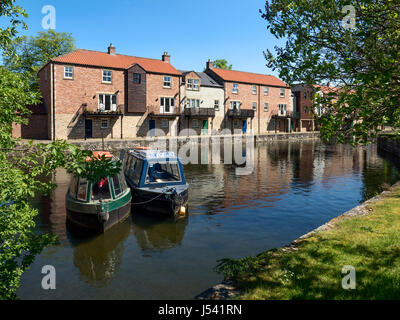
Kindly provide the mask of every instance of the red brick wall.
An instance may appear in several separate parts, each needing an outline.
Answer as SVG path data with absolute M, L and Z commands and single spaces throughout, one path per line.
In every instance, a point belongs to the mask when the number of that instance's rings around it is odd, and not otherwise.
M 16 138 L 28 139 L 49 140 L 48 131 L 48 114 L 34 114 L 29 117 L 29 123 L 26 125 L 17 124 L 13 124 L 13 129 L 12 136 Z
M 276 87 L 268 86 L 269 90 L 268 95 L 264 94 L 264 85 L 256 85 L 257 89 L 257 93 L 253 95 L 252 89 L 253 85 L 251 84 L 238 83 L 238 93 L 232 93 L 233 86 L 233 82 L 225 82 L 226 108 L 226 113 L 230 106 L 230 101 L 242 101 L 241 109 L 252 109 L 253 102 L 257 102 L 257 110 L 255 111 L 255 115 L 248 127 L 253 129 L 255 133 L 258 133 L 258 119 L 260 116 L 260 133 L 266 132 L 268 130 L 275 130 L 269 126 L 271 117 L 271 116 L 278 113 L 278 104 L 287 104 L 287 111 L 289 111 L 291 98 L 291 91 L 289 88 L 285 88 L 285 97 L 280 97 L 280 87 Z M 268 111 L 264 111 L 264 104 L 269 103 Z M 226 128 L 231 129 L 231 125 L 228 124 Z
M 55 110 L 56 114 L 75 114 L 81 106 L 82 104 L 86 103 L 89 107 L 97 109 L 98 107 L 98 93 L 108 93 L 113 94 L 119 90 L 117 101 L 118 105 L 125 105 L 125 97 L 124 82 L 125 80 L 124 71 L 119 70 L 103 69 L 106 70 L 110 70 L 113 72 L 112 83 L 110 84 L 102 83 L 102 68 L 74 66 L 74 79 L 72 80 L 64 79 L 64 65 L 56 64 L 55 67 Z
M 179 106 L 179 81 L 180 77 L 176 76 L 171 76 L 171 88 L 163 88 L 164 79 L 164 75 L 156 74 L 147 74 L 146 80 L 147 84 L 146 87 L 147 92 L 146 96 L 147 106 L 153 106 L 160 107 L 160 97 L 175 97 L 175 111 Z

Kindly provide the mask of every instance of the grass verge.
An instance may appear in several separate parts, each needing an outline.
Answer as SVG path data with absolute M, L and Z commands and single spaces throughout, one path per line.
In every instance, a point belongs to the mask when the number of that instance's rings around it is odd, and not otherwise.
M 295 246 L 291 249 L 284 248 L 270 250 L 262 253 L 255 257 L 249 257 L 237 260 L 223 259 L 217 267 L 217 271 L 223 273 L 227 280 L 232 280 L 237 286 L 241 293 L 236 299 L 400 299 L 400 186 L 396 186 L 378 201 L 368 205 L 369 214 L 355 217 L 340 217 L 332 220 L 333 227 L 328 230 L 314 233 L 310 237 L 297 241 Z M 342 278 L 347 274 L 342 274 L 342 268 L 346 265 L 354 266 L 356 273 L 356 290 L 343 290 L 342 285 Z

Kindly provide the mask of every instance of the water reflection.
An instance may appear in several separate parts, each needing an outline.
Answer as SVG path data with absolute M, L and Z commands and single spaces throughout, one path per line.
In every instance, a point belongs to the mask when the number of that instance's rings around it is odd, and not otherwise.
M 73 257 L 73 265 L 78 268 L 82 277 L 92 285 L 98 287 L 106 286 L 118 270 L 120 265 L 124 250 L 124 242 L 130 234 L 131 224 L 126 219 L 103 234 L 99 235 L 88 234 L 87 231 L 80 229 L 69 223 L 67 223 L 68 238 L 72 247 L 74 252 Z
M 257 146 L 254 151 L 254 171 L 248 175 L 236 175 L 236 164 L 223 164 L 224 159 L 234 156 L 233 151 L 213 150 L 212 145 L 199 150 L 199 159 L 205 164 L 185 166 L 185 174 L 189 185 L 189 218 L 176 220 L 171 219 L 161 220 L 148 216 L 133 213 L 131 217 L 102 235 L 92 236 L 77 233 L 66 225 L 65 196 L 69 182 L 69 177 L 64 170 L 58 170 L 52 178 L 58 187 L 50 198 L 36 197 L 34 205 L 41 213 L 36 222 L 38 230 L 57 234 L 61 240 L 61 244 L 46 251 L 36 259 L 30 270 L 25 273 L 19 292 L 20 298 L 47 298 L 74 299 L 78 289 L 82 298 L 98 299 L 120 297 L 123 290 L 123 298 L 180 299 L 190 299 L 222 279 L 213 271 L 217 260 L 226 257 L 241 257 L 256 254 L 267 249 L 284 245 L 380 192 L 384 183 L 392 184 L 400 178 L 399 171 L 393 163 L 378 155 L 375 145 L 354 148 L 346 145 L 326 145 L 316 140 L 300 142 L 275 142 Z M 55 293 L 44 292 L 36 282 L 42 266 L 47 264 L 55 265 L 57 272 L 57 289 Z M 251 152 L 242 150 L 241 154 L 248 163 Z
M 134 214 L 132 217 L 132 232 L 144 253 L 158 252 L 162 252 L 177 246 L 181 245 L 184 237 L 186 227 L 188 223 L 188 217 L 170 218 L 160 220 L 156 220 L 152 217 L 141 214 Z

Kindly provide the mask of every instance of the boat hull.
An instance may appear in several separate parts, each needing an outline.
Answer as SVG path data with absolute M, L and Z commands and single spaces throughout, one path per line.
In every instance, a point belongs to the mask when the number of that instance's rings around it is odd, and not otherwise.
M 107 214 L 98 213 L 98 204 L 84 203 L 78 203 L 71 199 L 66 198 L 67 219 L 74 224 L 82 228 L 89 229 L 93 231 L 102 233 L 106 231 L 129 216 L 131 212 L 131 197 L 129 193 L 129 197 L 125 197 L 117 202 L 110 205 L 110 209 Z
M 162 192 L 153 191 L 137 188 L 131 188 L 132 196 L 132 207 L 135 212 L 141 212 L 163 216 L 174 216 L 178 214 L 181 207 L 187 207 L 188 201 L 188 188 L 178 189 L 177 194 L 178 198 L 176 198 L 170 194 L 166 194 Z

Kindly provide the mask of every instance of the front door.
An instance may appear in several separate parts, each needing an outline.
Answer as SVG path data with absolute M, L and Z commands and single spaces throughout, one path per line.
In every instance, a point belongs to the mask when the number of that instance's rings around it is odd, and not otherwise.
M 246 133 L 247 131 L 247 120 L 243 120 L 243 124 L 242 129 L 243 133 Z
M 202 130 L 202 134 L 207 135 L 208 133 L 208 120 L 203 120 Z
M 90 119 L 85 119 L 85 139 L 90 138 L 94 137 L 93 136 L 93 127 L 92 120 Z
M 156 129 L 155 128 L 155 120 L 149 120 L 149 131 L 151 132 L 150 135 L 150 136 L 154 136 L 156 134 L 150 130 Z

